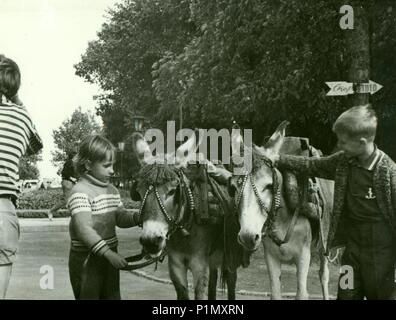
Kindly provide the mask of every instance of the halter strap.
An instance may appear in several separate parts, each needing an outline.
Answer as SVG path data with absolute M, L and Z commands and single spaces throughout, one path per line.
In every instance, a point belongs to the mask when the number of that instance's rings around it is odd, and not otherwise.
M 142 227 L 143 225 L 143 211 L 148 195 L 153 191 L 156 198 L 162 213 L 170 226 L 167 237 L 169 239 L 172 234 L 178 230 L 185 236 L 190 235 L 186 228 L 182 223 L 184 215 L 181 214 L 182 210 L 182 205 L 180 204 L 177 211 L 176 217 L 174 218 L 168 213 L 160 197 L 157 189 L 154 185 L 150 185 L 147 190 L 143 198 L 139 211 L 139 226 Z M 185 181 L 185 176 L 181 169 L 178 173 L 180 180 L 180 189 L 182 193 L 185 189 L 190 212 L 193 213 L 195 210 L 195 205 L 193 197 L 191 190 L 188 185 Z
M 238 210 L 248 179 L 250 180 L 250 183 L 261 210 L 267 214 L 267 218 L 265 223 L 263 227 L 263 236 L 268 235 L 274 243 L 280 246 L 288 242 L 290 238 L 298 217 L 300 209 L 300 206 L 297 207 L 293 214 L 292 219 L 288 227 L 288 229 L 283 240 L 278 237 L 274 231 L 274 224 L 276 217 L 276 213 L 281 206 L 281 188 L 278 177 L 278 171 L 274 166 L 271 160 L 265 157 L 261 157 L 262 161 L 272 170 L 273 182 L 274 195 L 272 201 L 271 207 L 270 209 L 265 205 L 260 196 L 258 192 L 257 187 L 254 182 L 251 173 L 247 173 L 240 178 L 241 189 L 236 199 L 236 206 Z

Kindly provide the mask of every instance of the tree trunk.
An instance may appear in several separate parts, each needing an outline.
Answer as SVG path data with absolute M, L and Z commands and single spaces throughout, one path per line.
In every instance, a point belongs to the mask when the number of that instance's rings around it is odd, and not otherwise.
M 351 3 L 354 10 L 354 29 L 350 30 L 345 30 L 346 33 L 347 47 L 350 57 L 349 82 L 352 82 L 356 84 L 363 83 L 368 83 L 370 76 L 370 46 L 369 23 L 368 13 L 363 5 L 363 1 L 358 0 Z M 356 93 L 351 95 L 348 102 L 350 107 L 369 103 L 369 93 Z M 355 86 L 355 92 L 356 92 L 357 86 Z

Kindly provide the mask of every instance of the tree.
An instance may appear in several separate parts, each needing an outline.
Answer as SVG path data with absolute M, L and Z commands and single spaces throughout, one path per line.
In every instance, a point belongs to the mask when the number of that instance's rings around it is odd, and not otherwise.
M 189 20 L 189 1 L 183 0 L 143 0 L 133 1 L 127 0 L 117 5 L 109 12 L 110 21 L 104 24 L 98 35 L 99 39 L 89 43 L 88 48 L 81 60 L 76 66 L 76 74 L 82 77 L 89 82 L 99 84 L 103 90 L 103 94 L 97 97 L 98 104 L 97 113 L 103 119 L 104 133 L 116 146 L 119 141 L 128 142 L 128 138 L 133 131 L 132 115 L 142 115 L 148 117 L 154 125 L 162 122 L 164 117 L 158 113 L 160 102 L 156 97 L 153 87 L 152 65 L 168 52 L 181 53 L 184 47 L 195 34 L 195 24 Z M 123 178 L 132 178 L 138 168 L 138 161 L 132 150 L 131 145 L 127 144 L 124 152 L 118 155 L 115 167 L 116 172 L 120 172 L 121 160 L 123 156 Z
M 261 142 L 262 137 L 271 133 L 280 121 L 286 119 L 291 122 L 289 134 L 310 137 L 313 144 L 328 154 L 334 145 L 335 139 L 331 132 L 332 124 L 339 114 L 357 101 L 368 101 L 368 95 L 359 100 L 348 97 L 328 97 L 325 81 L 365 80 L 370 72 L 373 80 L 384 85 L 384 89 L 369 99 L 373 103 L 382 124 L 379 130 L 378 145 L 395 157 L 396 151 L 389 140 L 396 132 L 391 126 L 396 119 L 395 61 L 396 17 L 396 4 L 392 1 L 354 0 L 351 4 L 356 7 L 357 31 L 341 30 L 339 23 L 341 16 L 339 10 L 345 1 L 291 0 L 208 0 L 180 1 L 137 0 L 127 1 L 112 11 L 109 23 L 104 25 L 97 40 L 91 44 L 76 68 L 77 74 L 111 92 L 104 107 L 100 105 L 101 115 L 105 122 L 116 114 L 127 129 L 131 113 L 138 112 L 151 116 L 156 127 L 165 128 L 167 120 L 178 120 L 178 110 L 183 109 L 183 123 L 185 127 L 229 128 L 233 118 L 243 127 L 253 129 L 255 142 Z M 371 58 L 371 67 L 367 65 L 367 58 Z M 106 126 L 112 132 L 113 126 Z M 357 32 L 359 37 L 352 39 Z
M 61 165 L 67 159 L 67 155 L 88 135 L 100 132 L 101 128 L 96 121 L 92 112 L 82 112 L 81 107 L 78 107 L 69 118 L 62 122 L 61 126 L 57 129 L 52 131 L 56 150 L 52 152 L 52 162 L 56 165 Z
M 25 156 L 20 159 L 19 168 L 19 178 L 22 180 L 38 179 L 40 175 L 40 174 L 39 170 L 37 166 L 37 162 L 41 160 L 41 153 L 38 155 Z
M 98 34 L 99 39 L 89 43 L 88 48 L 81 60 L 75 67 L 77 75 L 83 77 L 86 81 L 99 84 L 106 93 L 98 97 L 98 114 L 102 117 L 106 135 L 114 142 L 121 141 L 133 128 L 131 117 L 135 114 L 155 117 L 159 108 L 159 102 L 152 87 L 153 82 L 152 67 L 166 52 L 180 53 L 193 36 L 195 31 L 195 26 L 189 19 L 189 0 L 141 0 L 135 1 L 127 0 L 117 5 L 109 12 L 110 21 L 102 26 L 102 30 Z
M 241 126 L 253 129 L 255 141 L 260 143 L 263 136 L 269 134 L 281 120 L 287 119 L 291 121 L 290 134 L 313 137 L 315 145 L 328 150 L 335 141 L 314 133 L 324 130 L 330 132 L 332 123 L 337 115 L 344 107 L 344 101 L 326 98 L 326 87 L 324 83 L 330 79 L 343 79 L 347 70 L 346 63 L 342 58 L 345 53 L 344 38 L 338 24 L 338 12 L 339 8 L 335 2 L 313 1 L 249 1 L 216 1 L 202 0 L 194 2 L 191 6 L 191 18 L 200 28 L 199 36 L 189 43 L 181 55 L 165 55 L 156 66 L 154 73 L 156 77 L 153 84 L 157 97 L 161 102 L 162 114 L 168 114 L 177 107 L 185 109 L 185 127 L 212 127 L 216 128 L 229 127 L 234 118 Z

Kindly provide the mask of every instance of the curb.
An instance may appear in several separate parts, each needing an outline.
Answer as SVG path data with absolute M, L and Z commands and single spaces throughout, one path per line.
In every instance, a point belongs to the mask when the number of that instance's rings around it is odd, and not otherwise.
M 159 278 L 154 276 L 150 275 L 143 271 L 131 270 L 129 272 L 139 277 L 141 277 L 155 282 L 169 285 L 173 285 L 172 281 L 171 280 Z M 248 296 L 250 296 L 271 297 L 271 293 L 269 292 L 250 291 L 246 290 L 239 290 L 235 292 L 237 295 Z M 296 295 L 296 293 L 292 292 L 285 292 L 287 293 L 282 293 L 282 297 L 285 298 L 290 298 L 294 299 Z M 324 296 L 317 294 L 310 294 L 308 298 L 312 298 L 316 300 L 322 300 Z M 225 289 L 217 288 L 217 292 L 220 293 L 224 293 L 228 291 Z M 193 287 L 190 283 L 188 286 L 190 290 L 194 288 Z M 334 296 L 330 295 L 330 300 L 335 300 Z
M 55 218 L 51 221 L 47 218 L 19 218 L 19 223 L 21 232 L 67 232 L 69 229 L 69 224 L 70 218 L 66 217 L 67 218 Z

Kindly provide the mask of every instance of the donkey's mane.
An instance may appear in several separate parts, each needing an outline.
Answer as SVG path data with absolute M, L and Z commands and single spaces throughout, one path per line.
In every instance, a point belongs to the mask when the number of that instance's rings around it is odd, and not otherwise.
M 173 165 L 163 164 L 149 164 L 143 166 L 139 171 L 137 178 L 138 182 L 143 184 L 150 185 L 158 186 L 173 180 L 177 180 L 179 177 L 178 173 L 178 169 Z
M 270 161 L 267 157 L 262 154 L 255 148 L 249 148 L 249 150 L 244 149 L 246 150 L 243 152 L 247 152 L 251 153 L 252 165 L 251 169 L 251 173 L 253 174 L 263 167 L 263 165 L 268 165 L 269 161 Z M 233 156 L 233 160 L 230 162 L 234 164 L 237 161 L 234 161 L 235 157 L 236 156 Z

